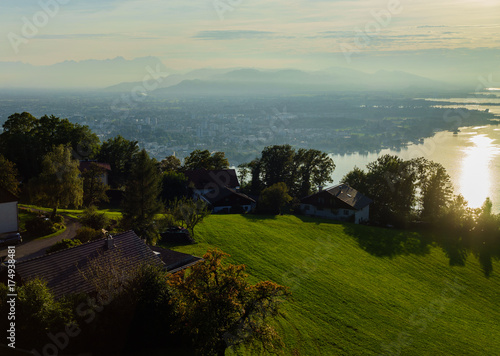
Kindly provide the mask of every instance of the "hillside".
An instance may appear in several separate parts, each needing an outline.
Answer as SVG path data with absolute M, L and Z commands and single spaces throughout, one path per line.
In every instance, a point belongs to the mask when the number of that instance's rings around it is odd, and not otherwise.
M 414 238 L 418 234 L 291 216 L 269 217 L 230 215 L 211 216 L 196 229 L 198 245 L 178 246 L 172 249 L 201 256 L 210 246 L 215 246 L 232 255 L 230 262 L 247 264 L 252 281 L 268 279 L 292 287 L 293 299 L 284 306 L 284 317 L 279 319 L 280 329 L 286 345 L 285 355 L 495 355 L 500 349 L 500 276 L 500 262 L 494 261 L 494 273 L 489 279 L 485 278 L 475 257 L 470 255 L 466 267 L 450 267 L 445 255 L 439 247 L 422 248 Z M 400 240 L 405 240 L 404 244 L 395 243 Z

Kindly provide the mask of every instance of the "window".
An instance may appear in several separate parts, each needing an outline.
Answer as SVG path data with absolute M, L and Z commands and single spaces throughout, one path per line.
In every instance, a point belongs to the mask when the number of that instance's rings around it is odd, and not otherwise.
M 306 211 L 310 210 L 310 206 L 309 205 L 305 205 L 304 210 Z
M 350 211 L 346 209 L 344 209 L 344 215 L 349 215 Z

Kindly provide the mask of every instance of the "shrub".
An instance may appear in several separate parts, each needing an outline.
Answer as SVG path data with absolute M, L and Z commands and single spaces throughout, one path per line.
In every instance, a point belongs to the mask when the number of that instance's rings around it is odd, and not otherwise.
M 82 244 L 81 240 L 75 239 L 62 239 L 64 240 L 58 242 L 48 249 L 46 250 L 46 254 L 58 251 L 77 246 Z
M 55 216 L 50 220 L 54 223 L 57 224 L 63 224 L 64 222 L 64 217 L 61 215 L 57 215 Z
M 105 229 L 109 224 L 109 220 L 104 213 L 99 213 L 94 205 L 84 210 L 85 211 L 80 219 L 81 225 L 97 230 Z
M 101 238 L 103 235 L 101 230 L 97 230 L 86 226 L 80 227 L 77 231 L 75 238 L 84 243 Z
M 35 237 L 49 235 L 59 230 L 55 229 L 53 222 L 48 219 L 44 217 L 37 217 L 26 221 L 25 226 L 29 234 Z

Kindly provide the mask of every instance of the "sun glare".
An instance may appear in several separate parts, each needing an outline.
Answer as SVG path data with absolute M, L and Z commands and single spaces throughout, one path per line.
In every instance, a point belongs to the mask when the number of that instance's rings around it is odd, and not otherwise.
M 471 138 L 470 141 L 474 145 L 463 150 L 464 154 L 461 167 L 460 188 L 460 192 L 469 203 L 469 206 L 475 208 L 481 207 L 487 197 L 491 197 L 492 175 L 490 170 L 490 166 L 494 157 L 500 154 L 500 147 L 491 139 L 485 135 L 478 135 Z

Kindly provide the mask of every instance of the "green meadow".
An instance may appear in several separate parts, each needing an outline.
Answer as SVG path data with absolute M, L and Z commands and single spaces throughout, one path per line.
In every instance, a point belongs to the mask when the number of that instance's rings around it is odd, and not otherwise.
M 197 244 L 185 246 L 167 246 L 175 250 L 200 256 L 209 248 L 217 247 L 230 254 L 229 262 L 246 265 L 252 282 L 271 280 L 290 287 L 294 297 L 283 304 L 283 316 L 277 320 L 276 325 L 285 343 L 284 355 L 498 355 L 500 350 L 500 262 L 493 261 L 494 271 L 490 278 L 485 277 L 475 256 L 470 255 L 465 267 L 451 267 L 446 254 L 438 247 L 420 242 L 425 237 L 415 233 L 292 216 L 264 217 L 249 215 L 212 215 L 195 229 Z M 229 353 L 247 355 L 256 353 L 246 349 Z

